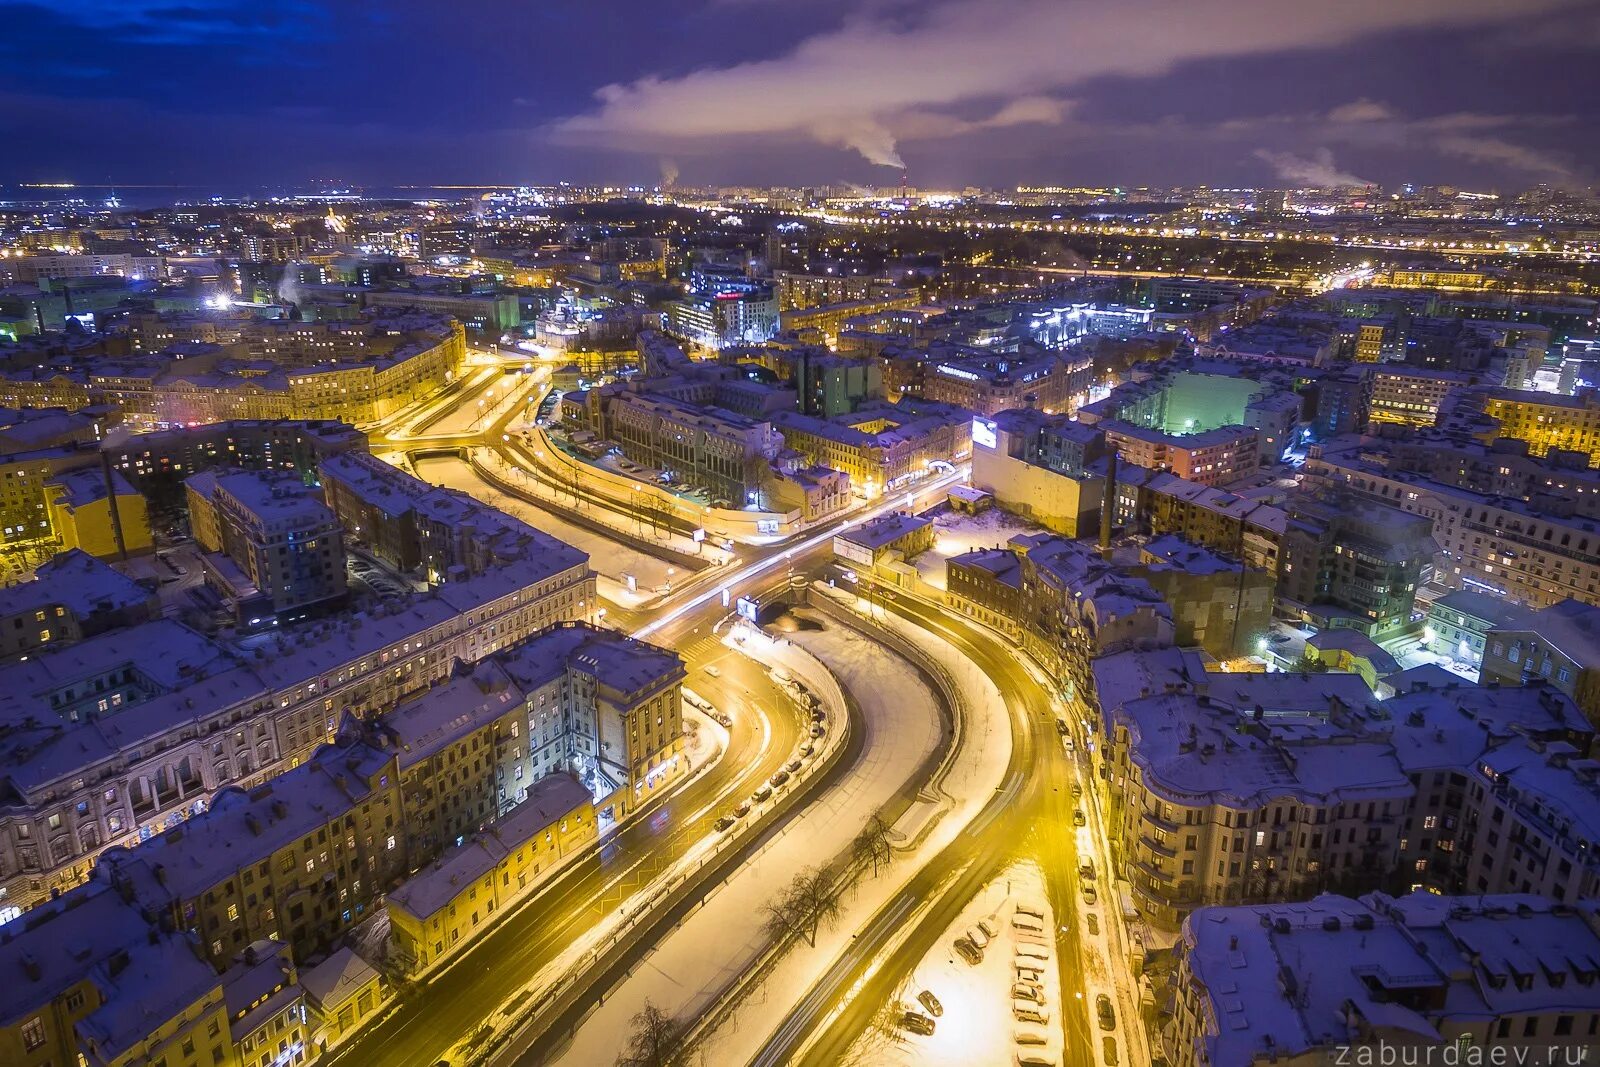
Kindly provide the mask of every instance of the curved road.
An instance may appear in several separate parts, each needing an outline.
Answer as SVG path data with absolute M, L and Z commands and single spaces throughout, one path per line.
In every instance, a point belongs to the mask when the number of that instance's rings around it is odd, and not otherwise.
M 1060 1022 L 1065 1031 L 1065 1064 L 1097 1064 L 1100 1037 L 1090 1030 L 1086 1007 L 1071 996 L 1084 985 L 1078 970 L 1081 951 L 1076 923 L 1058 918 L 1075 915 L 1077 855 L 1071 820 L 1071 771 L 1057 740 L 1047 694 L 997 639 L 955 617 L 903 598 L 881 606 L 948 640 L 995 681 L 1012 715 L 1015 742 L 1004 785 L 954 842 L 932 861 L 857 934 L 852 945 L 781 1025 L 753 1062 L 754 1067 L 786 1067 L 792 1063 L 829 1067 L 842 1062 L 851 1044 L 869 1026 L 968 901 L 1010 859 L 1025 855 L 1041 862 L 1058 922 L 1056 953 L 1064 1000 Z M 937 897 L 936 902 L 895 949 L 885 947 L 903 932 L 906 917 L 920 902 Z M 830 1023 L 828 1017 L 848 996 L 848 1004 Z M 817 1038 L 799 1055 L 813 1031 Z

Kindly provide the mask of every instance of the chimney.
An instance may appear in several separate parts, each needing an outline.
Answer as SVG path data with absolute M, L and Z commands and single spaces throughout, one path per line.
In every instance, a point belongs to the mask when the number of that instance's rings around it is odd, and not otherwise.
M 1116 485 L 1119 458 L 1119 454 L 1115 449 L 1108 454 L 1106 482 L 1100 517 L 1100 532 L 1099 547 L 1103 552 L 1109 549 L 1111 540 L 1114 506 L 1117 492 Z

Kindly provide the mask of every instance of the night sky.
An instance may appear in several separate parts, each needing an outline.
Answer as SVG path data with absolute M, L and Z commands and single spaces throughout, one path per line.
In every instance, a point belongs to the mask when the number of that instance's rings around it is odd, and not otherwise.
M 927 187 L 1028 183 L 1264 185 L 1410 181 L 1514 189 L 1542 182 L 1578 187 L 1595 181 L 1600 153 L 1600 3 L 1545 0 L 854 0 L 53 0 L 0 6 L 0 181 L 294 184 L 320 178 L 362 184 L 589 181 L 654 183 L 672 171 L 686 183 L 896 183 L 903 162 L 912 184 Z

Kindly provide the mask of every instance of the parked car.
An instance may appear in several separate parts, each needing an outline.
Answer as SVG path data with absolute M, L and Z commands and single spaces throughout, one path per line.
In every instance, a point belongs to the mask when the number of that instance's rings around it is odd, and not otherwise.
M 1099 993 L 1096 998 L 1096 1012 L 1099 1025 L 1102 1029 L 1109 1031 L 1114 1030 L 1116 1025 L 1114 1010 L 1108 995 Z
M 1049 960 L 1049 952 L 1047 946 L 1031 943 L 1019 943 L 1015 950 L 1015 955 L 1019 961 L 1030 959 L 1045 961 Z
M 979 928 L 974 927 L 968 930 L 965 936 L 969 939 L 979 948 L 985 948 L 989 943 L 993 939 Z
M 1057 1060 L 1048 1054 L 1036 1051 L 1017 1054 L 1017 1067 L 1057 1067 Z
M 996 924 L 988 918 L 978 920 L 976 925 L 977 929 L 991 939 L 998 935 L 998 928 Z
M 812 726 L 810 730 L 810 736 L 813 738 L 821 738 L 825 732 L 824 728 L 820 723 Z
M 1042 923 L 1044 919 L 1044 913 L 1042 907 L 1029 904 L 1019 904 L 1015 906 L 1015 912 L 1019 915 L 1032 917 Z
M 1108 1067 L 1116 1067 L 1119 1061 L 1117 1043 L 1114 1037 L 1107 1035 L 1103 1037 L 1102 1047 L 1103 1051 L 1103 1063 Z
M 1058 717 L 1055 721 L 1056 728 L 1059 735 L 1064 737 L 1068 735 L 1069 729 L 1067 721 L 1063 718 Z
M 749 801 L 742 801 L 734 808 L 734 817 L 741 818 L 747 814 L 751 810 L 751 805 Z
M 1036 983 L 1018 981 L 1013 984 L 1012 995 L 1014 1000 L 1025 1000 L 1041 1005 L 1045 1002 L 1042 987 Z
M 1085 826 L 1087 821 L 1085 814 L 1081 808 L 1074 810 L 1072 818 L 1074 826 L 1081 827 Z
M 771 786 L 763 785 L 752 794 L 752 798 L 757 802 L 763 802 L 770 798 L 772 794 Z
M 773 787 L 777 787 L 781 786 L 789 780 L 789 773 L 783 770 L 779 770 L 770 777 L 769 782 Z
M 1075 780 L 1071 787 L 1071 795 L 1076 799 L 1081 797 L 1083 792 L 1082 785 Z
M 790 772 L 797 772 L 802 766 L 800 759 L 794 759 L 789 762 L 786 769 Z
M 965 937 L 955 939 L 954 946 L 956 951 L 967 964 L 975 966 L 981 963 L 983 958 L 983 953 L 971 940 Z
M 931 1036 L 935 1031 L 935 1025 L 933 1019 L 914 1011 L 908 1010 L 902 1014 L 902 1026 L 910 1032 L 924 1036 Z
M 1012 927 L 1021 931 L 1037 933 L 1043 930 L 1042 922 L 1032 916 L 1019 913 L 1012 918 Z
M 720 832 L 728 829 L 734 824 L 735 820 L 732 816 L 723 816 L 716 820 L 715 829 Z
M 1049 1013 L 1039 1006 L 1028 1004 L 1013 1003 L 1013 1016 L 1016 1021 L 1033 1023 L 1046 1026 L 1049 1022 Z
M 932 1017 L 937 1018 L 943 1016 L 943 1008 L 941 1003 L 935 995 L 929 990 L 923 990 L 918 994 L 917 999 Z
M 1099 935 L 1099 925 L 1097 915 L 1092 912 L 1087 914 L 1086 920 L 1088 931 L 1091 935 Z
M 1098 896 L 1095 885 L 1090 882 L 1084 882 L 1081 887 L 1083 899 L 1087 904 L 1092 905 L 1097 904 Z
M 1014 1042 L 1020 1046 L 1041 1046 L 1048 1043 L 1048 1036 L 1041 1031 L 1020 1028 L 1014 1031 Z

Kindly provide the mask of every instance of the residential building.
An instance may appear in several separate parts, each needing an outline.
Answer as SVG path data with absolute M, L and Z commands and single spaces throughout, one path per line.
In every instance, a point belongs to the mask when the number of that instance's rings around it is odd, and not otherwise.
M 1479 644 L 1481 661 L 1480 678 L 1483 683 L 1497 682 L 1504 685 L 1520 685 L 1540 678 L 1574 699 L 1590 721 L 1600 725 L 1600 607 L 1570 598 L 1535 612 L 1514 609 L 1494 615 Z
M 1273 574 L 1244 566 L 1242 561 L 1170 534 L 1151 539 L 1139 547 L 1137 564 L 1122 565 L 1128 575 L 1145 581 L 1166 603 L 1173 617 L 1175 644 L 1184 647 L 1199 647 L 1218 661 L 1252 653 L 1270 626 L 1276 582 Z
M 1434 654 L 1472 669 L 1478 669 L 1482 666 L 1490 632 L 1524 626 L 1535 614 L 1497 597 L 1471 590 L 1458 590 L 1436 598 L 1429 607 L 1424 635 L 1424 643 Z M 1488 675 L 1480 680 L 1489 681 Z
M 598 842 L 598 824 L 590 792 L 574 778 L 558 772 L 536 780 L 523 799 L 488 826 L 388 893 L 384 902 L 389 917 L 393 955 L 409 973 L 424 972 L 470 947 L 498 916 L 534 894 L 570 856 L 585 854 Z
M 43 563 L 30 580 L 0 590 L 0 660 L 11 659 L 47 648 L 58 648 L 118 628 L 152 620 L 160 615 L 159 597 L 152 589 L 124 575 L 82 550 L 68 550 Z
M 96 467 L 86 467 L 59 472 L 44 483 L 44 493 L 49 505 L 49 523 L 62 551 L 81 550 L 100 559 L 124 559 L 153 552 L 154 544 L 145 500 L 119 473 Z
M 885 295 L 860 300 L 793 308 L 779 312 L 776 325 L 779 332 L 796 336 L 804 340 L 813 338 L 831 348 L 837 345 L 840 332 L 847 320 L 861 316 L 897 310 L 916 308 L 922 301 L 915 291 L 901 294 Z
M 1260 450 L 1257 430 L 1243 426 L 1226 426 L 1188 434 L 1171 434 L 1109 419 L 1097 425 L 1106 437 L 1106 447 L 1130 463 L 1153 470 L 1169 471 L 1189 481 L 1206 486 L 1223 485 L 1254 473 L 1258 466 Z
M 1396 1062 L 1445 1062 L 1453 1055 L 1508 1062 L 1535 1050 L 1553 1063 L 1572 1055 L 1582 1059 L 1600 1040 L 1600 988 L 1594 980 L 1600 956 L 1600 919 L 1593 904 L 1573 909 L 1534 895 L 1441 896 L 1419 892 L 1396 898 L 1377 892 L 1357 899 L 1325 894 L 1305 903 L 1203 908 L 1185 921 L 1167 994 L 1172 1009 L 1160 1032 L 1166 1060 L 1175 1067 L 1225 1067 L 1271 1063 L 1296 1065 L 1393 1057 Z
M 968 459 L 971 454 L 971 417 L 940 405 L 923 405 L 907 400 L 896 406 L 884 403 L 861 406 L 848 417 L 831 421 L 790 411 L 773 417 L 773 426 L 781 433 L 784 445 L 806 457 L 809 462 L 848 474 L 854 492 L 871 500 Z
M 342 605 L 346 595 L 346 562 L 342 529 L 332 510 L 323 503 L 321 489 L 306 484 L 297 473 L 289 471 L 248 471 L 223 469 L 192 474 L 185 482 L 191 533 L 204 553 L 207 579 L 234 607 L 242 623 L 301 618 Z
M 1318 629 L 1352 628 L 1374 637 L 1390 636 L 1410 626 L 1416 593 L 1438 550 L 1428 518 L 1348 494 L 1323 498 L 1301 498 L 1290 502 L 1279 581 L 1279 598 L 1305 621 Z

